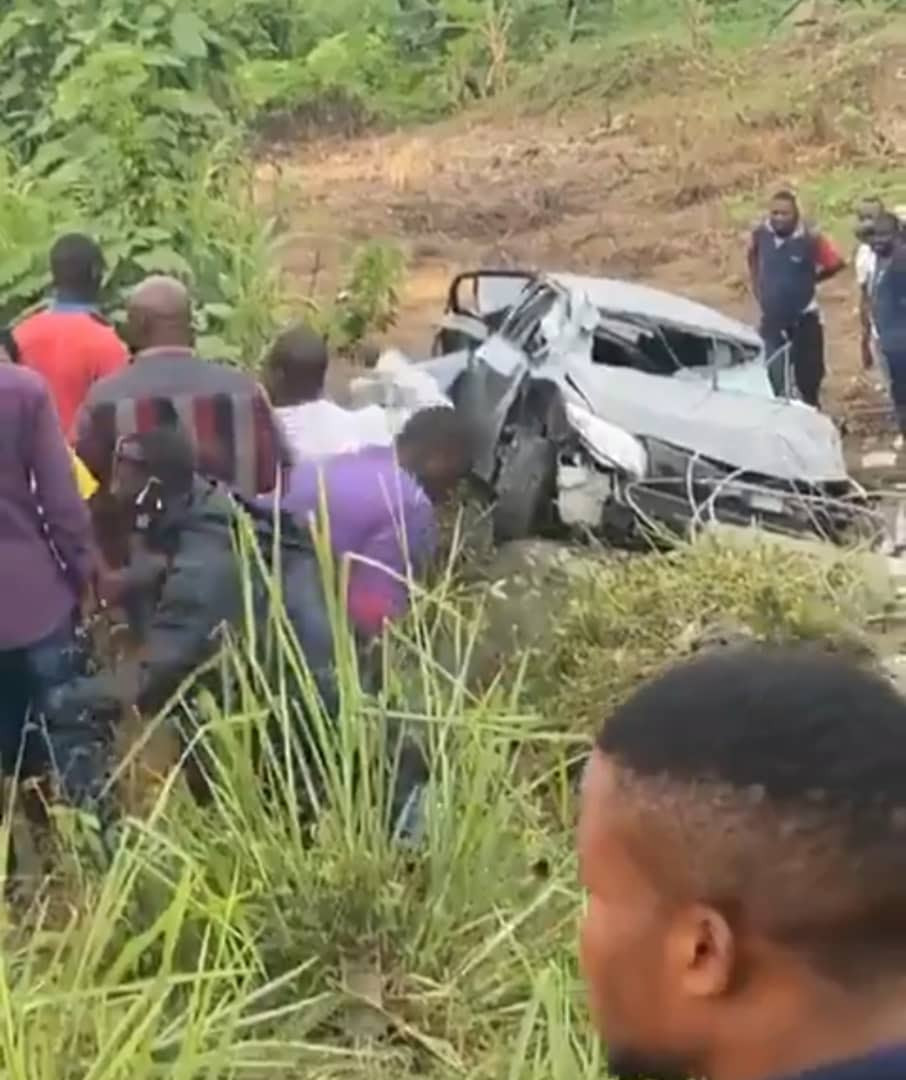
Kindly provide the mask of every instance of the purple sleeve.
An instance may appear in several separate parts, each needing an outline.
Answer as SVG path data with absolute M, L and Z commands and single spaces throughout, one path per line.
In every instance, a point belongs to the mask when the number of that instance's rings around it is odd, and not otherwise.
M 369 537 L 355 557 L 350 560 L 348 596 L 348 607 L 352 618 L 365 632 L 377 632 L 384 619 L 397 618 L 406 612 L 409 599 L 408 578 L 424 572 L 436 548 L 437 533 L 433 510 L 427 504 L 410 509 L 405 524 L 405 536 L 400 535 L 399 523 L 388 523 L 387 527 Z
M 91 523 L 88 510 L 77 489 L 72 458 L 64 437 L 54 405 L 47 390 L 43 390 L 37 402 L 33 420 L 30 463 L 38 501 L 42 509 L 49 537 L 65 566 L 74 587 L 80 592 L 89 581 L 93 567 Z

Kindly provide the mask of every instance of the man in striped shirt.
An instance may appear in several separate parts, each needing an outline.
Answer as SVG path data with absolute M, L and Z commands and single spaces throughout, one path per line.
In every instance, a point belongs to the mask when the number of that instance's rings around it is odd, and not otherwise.
M 154 275 L 138 286 L 130 297 L 126 335 L 135 352 L 131 366 L 101 380 L 91 388 L 76 422 L 76 451 L 104 488 L 109 484 L 115 448 L 120 438 L 166 426 L 180 426 L 193 442 L 199 472 L 221 481 L 248 498 L 272 490 L 284 456 L 273 413 L 263 389 L 249 374 L 237 368 L 201 359 L 194 351 L 191 304 L 187 289 L 176 279 Z

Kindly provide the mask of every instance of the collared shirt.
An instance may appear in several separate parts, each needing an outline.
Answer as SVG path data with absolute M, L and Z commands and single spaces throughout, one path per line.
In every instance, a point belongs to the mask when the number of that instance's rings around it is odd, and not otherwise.
M 855 259 L 855 274 L 858 285 L 862 288 L 870 288 L 871 280 L 877 265 L 877 255 L 869 244 L 862 242 L 857 249 Z
M 128 351 L 111 326 L 107 324 L 92 305 L 55 299 L 47 308 L 27 318 L 14 328 L 14 336 L 21 353 L 22 365 L 40 373 L 48 382 L 55 401 L 64 433 L 70 435 L 76 414 L 92 385 L 100 379 L 125 367 L 128 361 Z
M 179 423 L 194 444 L 199 472 L 219 480 L 248 497 L 274 489 L 277 471 L 283 460 L 282 446 L 271 407 L 261 386 L 242 369 L 200 359 L 190 348 L 167 347 L 140 351 L 129 367 L 94 384 L 77 419 L 76 450 L 103 487 L 109 482 L 115 446 L 120 437 Z
M 415 479 L 398 465 L 393 447 L 369 447 L 358 451 L 295 466 L 290 472 L 281 507 L 303 526 L 319 521 L 323 495 L 330 544 L 336 557 L 349 560 L 347 604 L 351 619 L 360 631 L 368 635 L 379 632 L 384 620 L 402 615 L 408 606 L 410 576 L 423 572 L 433 553 L 438 535 L 433 505 Z
M 357 410 L 346 409 L 329 400 L 322 398 L 314 401 L 276 408 L 275 413 L 281 426 L 287 448 L 294 463 L 327 457 L 341 453 L 348 453 L 369 445 L 389 445 L 392 439 L 382 410 L 376 408 Z
M 70 452 L 66 445 L 49 389 L 41 376 L 21 367 L 6 364 L 0 365 L 0 598 L 0 651 L 36 644 L 61 626 L 76 606 L 92 570 L 91 526 L 88 511 L 78 492 Z
M 782 1078 L 777 1080 L 902 1080 L 906 1075 L 906 1045 L 881 1049 L 861 1057 L 829 1064 Z

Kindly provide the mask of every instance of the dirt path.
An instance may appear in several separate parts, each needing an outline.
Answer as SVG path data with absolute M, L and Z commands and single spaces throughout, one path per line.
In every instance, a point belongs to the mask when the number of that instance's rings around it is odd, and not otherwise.
M 840 150 L 783 126 L 757 127 L 711 115 L 707 124 L 696 122 L 696 99 L 686 98 L 683 110 L 666 94 L 623 114 L 586 110 L 557 114 L 475 116 L 419 130 L 340 141 L 327 140 L 296 149 L 276 166 L 293 233 L 285 261 L 305 292 L 334 290 L 340 264 L 354 246 L 371 237 L 391 237 L 404 246 L 408 260 L 408 276 L 396 326 L 388 338 L 418 355 L 426 352 L 451 276 L 459 270 L 489 265 L 542 267 L 628 277 L 670 288 L 751 321 L 756 317 L 743 269 L 747 222 L 732 215 L 727 202 L 740 193 L 769 193 L 774 186 L 837 162 Z M 855 282 L 850 271 L 821 290 L 827 325 L 831 409 L 852 412 L 852 402 L 879 406 L 882 399 L 860 370 Z M 717 88 L 707 90 L 712 107 Z

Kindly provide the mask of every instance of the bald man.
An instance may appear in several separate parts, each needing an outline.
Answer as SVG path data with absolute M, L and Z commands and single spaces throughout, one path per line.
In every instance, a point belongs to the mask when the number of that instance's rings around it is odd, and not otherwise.
M 195 353 L 191 298 L 185 286 L 174 278 L 154 275 L 137 286 L 129 299 L 127 317 L 127 336 L 134 353 L 132 366 L 97 383 L 90 392 L 78 417 L 76 444 L 79 454 L 104 487 L 108 484 L 117 440 L 164 426 L 180 426 L 191 439 L 197 458 L 198 471 L 221 481 L 246 497 L 272 491 L 283 456 L 274 416 L 263 389 L 247 372 L 235 367 L 203 360 Z

